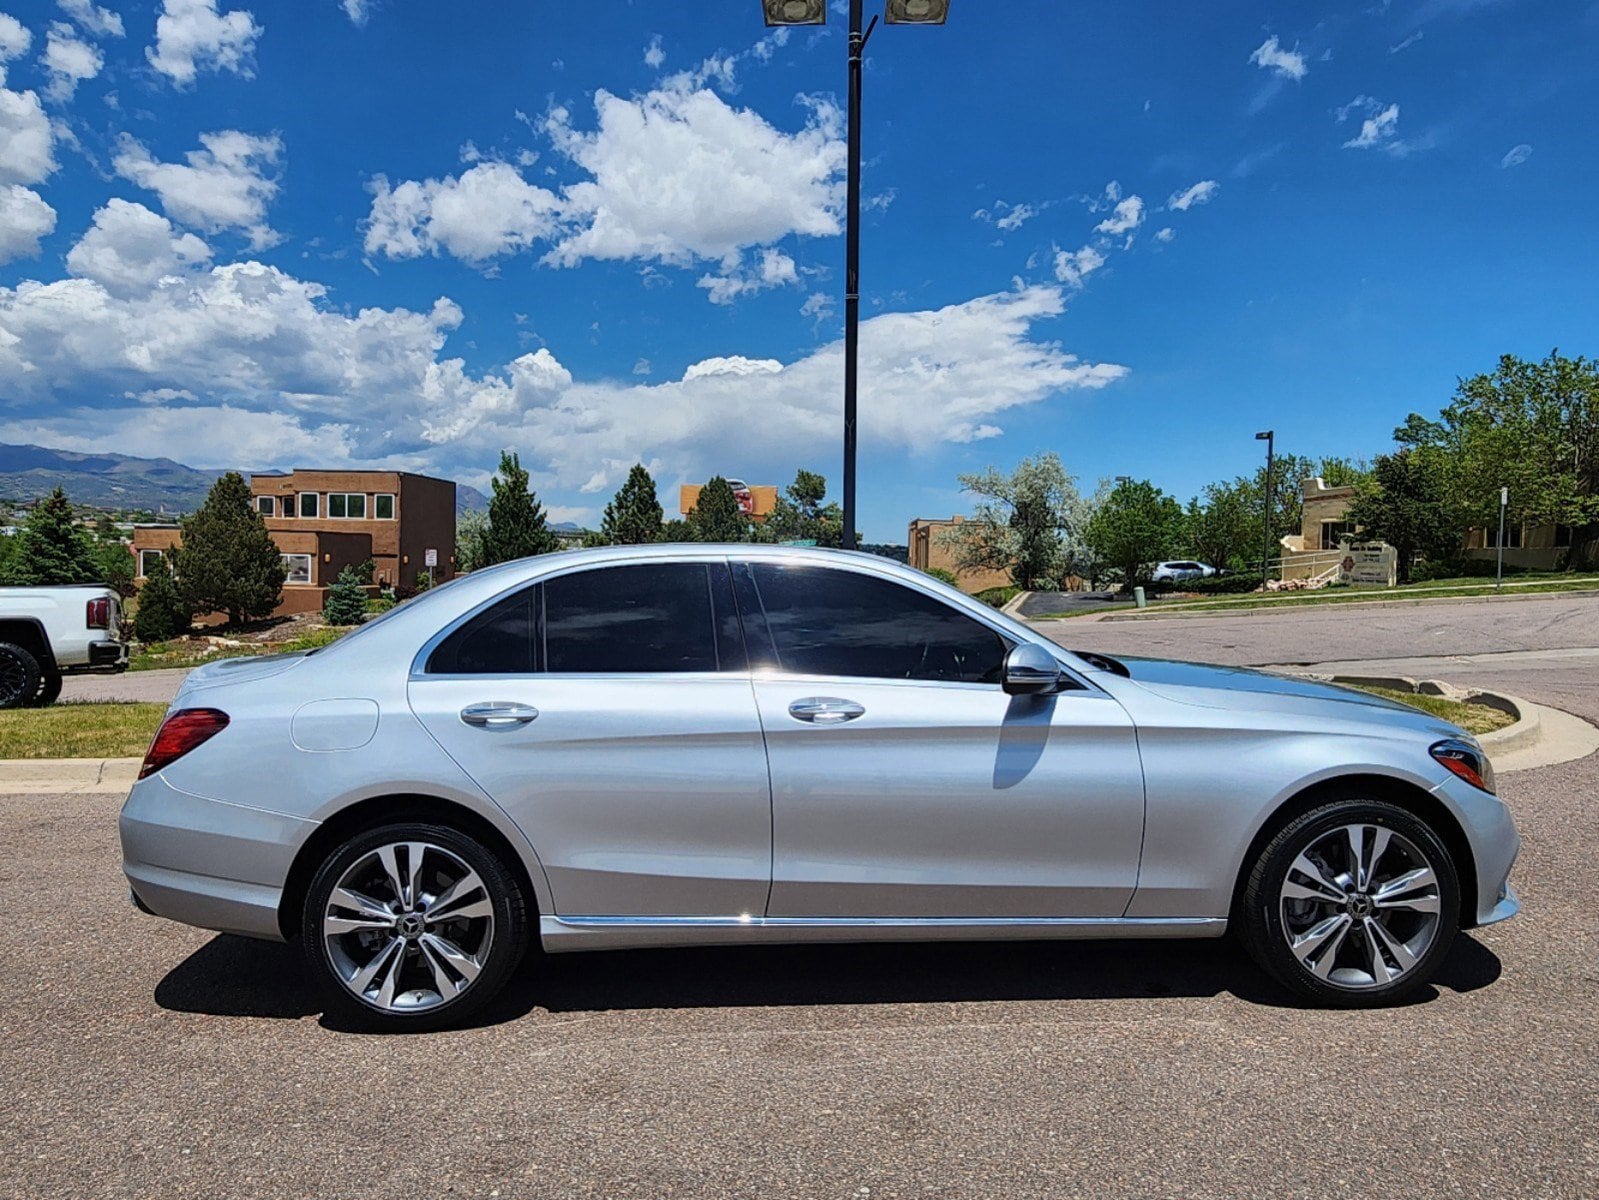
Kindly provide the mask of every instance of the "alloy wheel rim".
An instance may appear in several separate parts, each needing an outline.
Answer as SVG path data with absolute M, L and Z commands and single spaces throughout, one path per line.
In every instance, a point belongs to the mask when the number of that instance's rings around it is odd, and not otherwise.
M 329 895 L 321 926 L 327 957 L 343 986 L 361 1002 L 386 1012 L 415 1014 L 455 1000 L 473 985 L 486 965 L 494 936 L 493 904 L 482 879 L 458 854 L 430 842 L 410 841 L 382 845 L 362 855 L 344 871 Z
M 24 698 L 24 690 L 27 678 L 22 663 L 10 654 L 0 655 L 0 703 L 14 703 Z
M 1441 899 L 1436 867 L 1413 842 L 1390 829 L 1373 823 L 1349 823 L 1319 835 L 1293 860 L 1280 891 L 1280 913 L 1287 947 L 1304 970 L 1323 982 L 1349 991 L 1387 987 L 1412 971 L 1432 947 L 1439 931 Z

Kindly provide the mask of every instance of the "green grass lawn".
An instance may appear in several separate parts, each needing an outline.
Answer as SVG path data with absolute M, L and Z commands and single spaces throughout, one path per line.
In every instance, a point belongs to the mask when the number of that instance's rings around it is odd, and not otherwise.
M 1413 693 L 1378 687 L 1360 686 L 1359 690 L 1412 706 L 1448 721 L 1474 734 L 1482 734 L 1506 727 L 1516 719 L 1502 710 L 1479 704 L 1470 704 L 1440 696 Z
M 143 757 L 167 707 L 158 703 L 123 703 L 73 702 L 57 704 L 43 709 L 23 709 L 0 711 L 0 759 Z

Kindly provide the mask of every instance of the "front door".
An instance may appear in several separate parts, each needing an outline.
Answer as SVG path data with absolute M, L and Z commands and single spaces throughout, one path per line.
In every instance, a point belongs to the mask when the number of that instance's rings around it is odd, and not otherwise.
M 411 706 L 433 737 L 516 822 L 541 858 L 559 916 L 756 916 L 764 912 L 770 867 L 770 798 L 765 751 L 725 561 L 701 560 L 580 569 L 548 579 L 489 605 L 442 640 L 410 687 Z
M 875 574 L 828 567 L 757 563 L 737 568 L 752 656 L 764 658 L 755 686 L 770 762 L 773 799 L 773 880 L 768 916 L 790 918 L 988 919 L 1120 917 L 1136 885 L 1144 816 L 1142 773 L 1133 725 L 1118 703 L 1085 683 L 1049 697 L 1008 696 L 999 682 L 1010 641 L 953 605 Z

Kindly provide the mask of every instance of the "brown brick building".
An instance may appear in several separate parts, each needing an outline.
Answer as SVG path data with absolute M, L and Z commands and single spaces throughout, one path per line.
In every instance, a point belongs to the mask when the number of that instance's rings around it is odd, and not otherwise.
M 375 582 L 382 586 L 415 586 L 418 574 L 428 571 L 434 582 L 445 582 L 455 575 L 455 483 L 405 472 L 296 470 L 286 474 L 256 474 L 250 480 L 253 502 L 283 555 L 288 571 L 279 615 L 321 610 L 327 589 L 345 567 L 373 559 Z M 177 526 L 136 526 L 132 543 L 139 577 L 144 578 L 147 554 L 158 554 L 182 542 Z

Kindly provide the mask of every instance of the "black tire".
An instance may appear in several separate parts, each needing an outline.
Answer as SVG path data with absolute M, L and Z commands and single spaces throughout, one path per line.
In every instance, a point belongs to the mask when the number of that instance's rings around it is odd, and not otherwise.
M 59 697 L 62 690 L 63 678 L 59 671 L 43 670 L 41 674 L 37 692 L 30 703 L 31 707 L 46 707 L 54 703 Z
M 26 649 L 10 642 L 0 642 L 0 710 L 24 707 L 31 703 L 39 691 L 41 669 L 38 660 Z
M 1268 843 L 1250 870 L 1240 901 L 1241 940 L 1259 965 L 1285 987 L 1321 1005 L 1364 1009 L 1398 1003 L 1427 985 L 1447 954 L 1459 925 L 1460 889 L 1456 869 L 1445 845 L 1432 828 L 1406 809 L 1352 792 L 1315 808 L 1288 822 Z M 1355 858 L 1347 829 L 1360 828 L 1363 854 L 1376 850 L 1379 838 L 1386 836 L 1388 849 L 1373 863 L 1372 879 L 1363 887 L 1349 875 Z M 1386 878 L 1390 883 L 1421 866 L 1432 872 L 1432 883 L 1393 893 L 1385 904 L 1372 904 Z M 1285 885 L 1297 892 L 1320 890 L 1328 879 L 1347 895 L 1343 902 L 1284 896 Z M 1319 879 L 1294 865 L 1306 853 Z M 1344 848 L 1344 872 L 1334 862 L 1341 844 Z M 1326 931 L 1326 943 L 1316 942 L 1315 931 Z M 1304 959 L 1289 945 L 1297 937 Z M 1436 912 L 1419 910 L 1436 903 Z
M 311 882 L 302 915 L 300 940 L 304 960 L 325 996 L 327 1011 L 352 1025 L 381 1032 L 426 1031 L 463 1023 L 495 998 L 513 974 L 526 951 L 529 937 L 528 903 L 515 873 L 492 851 L 473 838 L 447 826 L 421 822 L 404 822 L 373 828 L 352 838 L 329 854 Z M 337 948 L 330 946 L 323 924 L 334 888 L 348 872 L 384 846 L 418 842 L 443 851 L 446 868 L 451 854 L 477 874 L 492 909 L 487 949 L 478 955 L 481 969 L 452 997 L 443 999 L 443 991 L 428 983 L 432 966 L 422 944 L 386 930 L 336 936 Z M 400 944 L 400 979 L 421 982 L 422 989 L 406 989 L 405 997 L 430 989 L 438 999 L 412 1012 L 379 1004 L 374 997 L 360 997 L 347 984 L 335 957 L 349 949 L 358 953 L 391 940 Z M 464 931 L 463 944 L 470 940 L 477 922 L 443 928 L 447 936 L 456 937 L 455 929 Z M 361 893 L 390 905 L 386 895 L 374 889 Z M 360 961 L 346 956 L 342 970 L 347 972 Z

